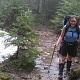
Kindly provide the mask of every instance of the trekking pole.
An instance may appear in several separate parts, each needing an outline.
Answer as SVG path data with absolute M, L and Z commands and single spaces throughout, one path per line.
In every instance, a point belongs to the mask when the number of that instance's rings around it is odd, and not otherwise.
M 53 57 L 55 50 L 55 46 L 53 50 L 52 56 L 49 67 L 48 68 L 48 73 L 50 73 L 50 70 L 49 72 L 50 68 L 53 58 Z

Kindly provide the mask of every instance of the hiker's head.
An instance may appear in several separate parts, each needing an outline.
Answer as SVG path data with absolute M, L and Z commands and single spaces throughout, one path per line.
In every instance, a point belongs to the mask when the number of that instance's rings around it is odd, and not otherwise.
M 76 16 L 74 15 L 73 14 L 70 18 L 69 23 L 71 27 L 75 27 L 78 26 L 78 20 Z

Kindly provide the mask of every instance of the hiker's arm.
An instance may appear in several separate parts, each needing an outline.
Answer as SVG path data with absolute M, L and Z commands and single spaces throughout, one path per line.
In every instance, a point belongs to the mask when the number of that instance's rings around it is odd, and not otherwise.
M 65 32 L 65 28 L 63 27 L 60 35 L 55 45 L 53 46 L 56 47 L 61 43 L 61 42 L 64 36 Z

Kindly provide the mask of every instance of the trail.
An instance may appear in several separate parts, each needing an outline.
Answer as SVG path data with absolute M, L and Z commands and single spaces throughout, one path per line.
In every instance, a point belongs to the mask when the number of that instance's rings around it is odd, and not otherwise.
M 52 58 L 53 50 L 52 47 L 53 45 L 56 41 L 58 36 L 52 32 L 54 31 L 52 30 L 48 30 L 50 29 L 46 30 L 42 30 L 37 32 L 37 33 L 40 37 L 38 40 L 39 43 L 38 44 L 36 47 L 40 52 L 41 50 L 41 55 L 39 55 L 39 56 L 36 60 L 36 68 L 40 71 L 41 79 L 42 80 L 57 80 L 58 74 L 58 70 L 59 58 L 57 54 L 58 54 L 57 50 L 58 50 L 57 48 L 54 52 L 53 59 Z M 49 67 L 50 67 L 50 71 L 49 69 L 50 73 L 48 73 L 48 71 Z M 51 63 L 51 59 L 52 59 L 52 63 Z M 51 66 L 48 65 L 50 65 L 50 62 L 51 64 Z

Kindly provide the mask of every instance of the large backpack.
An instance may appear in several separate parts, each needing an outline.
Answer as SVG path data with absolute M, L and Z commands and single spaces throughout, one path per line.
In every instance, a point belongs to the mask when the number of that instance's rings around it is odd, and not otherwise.
M 72 15 L 66 15 L 64 18 L 63 26 L 64 25 L 66 25 L 69 20 L 71 16 Z

